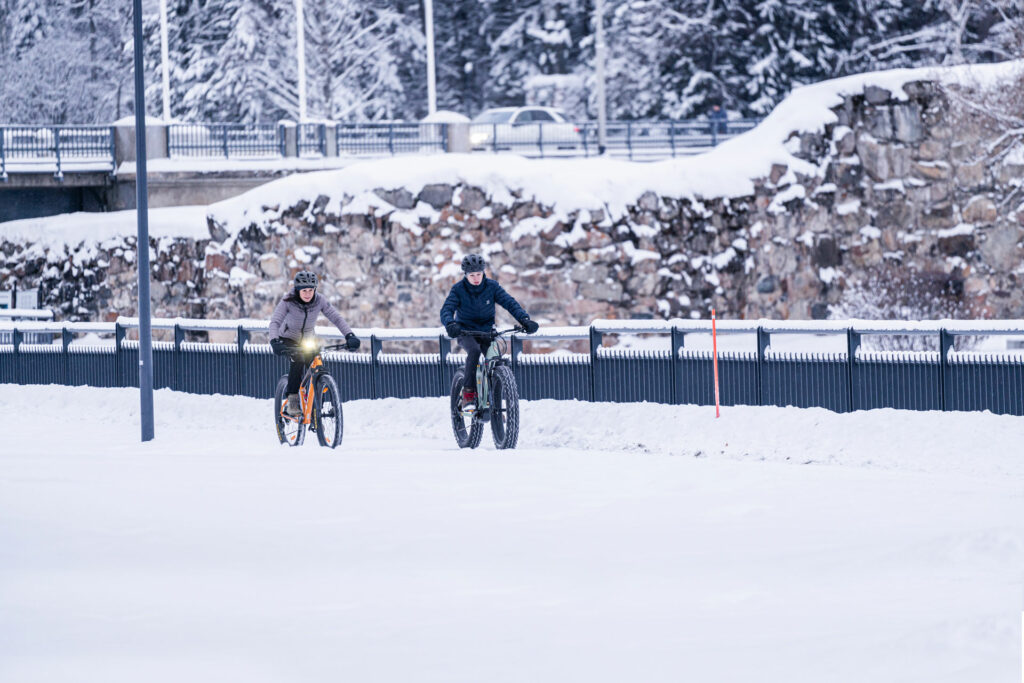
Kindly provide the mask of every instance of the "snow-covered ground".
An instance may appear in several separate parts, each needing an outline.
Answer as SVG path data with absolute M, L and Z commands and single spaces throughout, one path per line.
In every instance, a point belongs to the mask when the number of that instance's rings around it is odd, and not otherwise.
M 450 436 L 443 399 L 364 401 L 346 404 L 346 435 L 340 450 L 279 447 L 272 430 L 270 401 L 156 392 L 157 440 L 140 446 L 135 391 L 0 385 L 0 680 L 13 682 L 386 681 L 895 681 L 1004 682 L 1020 680 L 1021 612 L 1024 602 L 1024 419 L 989 415 L 877 411 L 840 415 L 821 410 L 729 408 L 715 421 L 713 409 L 684 406 L 590 404 L 546 401 L 524 404 L 520 450 L 459 451 Z

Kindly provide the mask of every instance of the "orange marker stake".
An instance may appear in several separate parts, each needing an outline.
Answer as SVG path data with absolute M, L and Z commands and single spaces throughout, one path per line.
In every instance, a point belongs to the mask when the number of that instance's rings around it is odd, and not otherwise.
M 712 309 L 711 314 L 712 318 L 713 354 L 714 382 L 714 388 L 716 412 L 716 418 L 720 417 L 719 396 L 719 380 L 718 369 L 717 346 L 716 319 L 715 310 Z

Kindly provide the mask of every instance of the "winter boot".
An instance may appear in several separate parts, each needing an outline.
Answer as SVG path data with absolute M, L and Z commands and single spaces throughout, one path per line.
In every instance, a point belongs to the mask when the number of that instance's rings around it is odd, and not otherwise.
M 284 412 L 289 416 L 296 417 L 300 416 L 302 411 L 299 396 L 296 392 L 296 394 L 289 394 L 287 398 L 287 404 Z

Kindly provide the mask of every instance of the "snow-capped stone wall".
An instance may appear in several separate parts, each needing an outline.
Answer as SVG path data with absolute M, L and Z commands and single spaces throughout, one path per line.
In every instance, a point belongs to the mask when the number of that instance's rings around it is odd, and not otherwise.
M 1024 274 L 1024 136 L 980 110 L 981 94 L 911 74 L 833 87 L 820 114 L 801 120 L 812 92 L 797 93 L 761 125 L 768 131 L 805 131 L 779 135 L 777 151 L 753 133 L 738 137 L 706 156 L 659 165 L 591 161 L 604 180 L 570 178 L 589 162 L 508 162 L 504 174 L 439 172 L 425 164 L 409 179 L 389 185 L 403 161 L 369 162 L 358 183 L 354 172 L 314 177 L 295 176 L 208 210 L 209 239 L 153 240 L 155 314 L 219 317 L 267 317 L 297 269 L 309 267 L 324 275 L 323 289 L 355 326 L 432 326 L 464 253 L 486 253 L 494 275 L 544 323 L 579 324 L 596 317 L 706 317 L 713 305 L 722 317 L 820 318 L 842 314 L 887 315 L 886 310 L 863 310 L 865 292 L 901 300 L 887 314 L 906 317 L 1024 317 L 1024 298 L 1018 281 Z M 63 251 L 7 241 L 0 245 L 7 259 L 0 279 L 16 278 L 24 286 L 42 285 L 48 303 L 66 317 L 94 319 L 132 313 L 131 238 L 118 243 Z M 483 162 L 468 158 L 443 163 L 469 166 Z M 765 168 L 758 177 L 743 175 L 758 164 Z M 548 185 L 537 184 L 536 173 L 548 173 Z M 1024 104 L 1008 116 L 1024 117 Z M 570 192 L 583 184 L 592 194 Z

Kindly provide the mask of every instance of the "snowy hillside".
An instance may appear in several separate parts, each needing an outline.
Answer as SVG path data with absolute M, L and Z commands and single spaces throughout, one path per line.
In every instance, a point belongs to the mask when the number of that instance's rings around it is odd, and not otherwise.
M 716 421 L 710 408 L 541 402 L 524 404 L 521 449 L 498 453 L 488 440 L 473 453 L 454 448 L 441 399 L 347 403 L 345 440 L 338 451 L 276 446 L 269 401 L 156 392 L 157 441 L 139 446 L 135 391 L 0 385 L 0 650 L 0 679 L 5 681 L 138 683 L 373 681 L 771 681 L 1005 683 L 1019 677 L 1024 550 L 1024 463 L 1019 456 L 1021 418 L 884 411 L 839 415 L 817 410 L 730 408 Z M 25 411 L 26 401 L 58 410 Z

